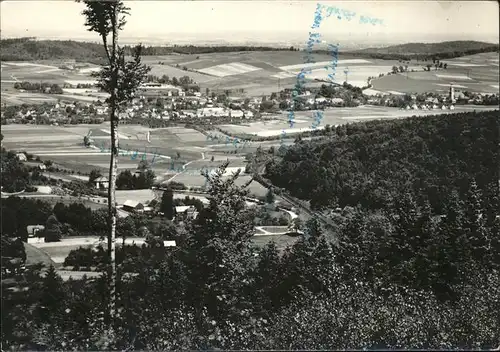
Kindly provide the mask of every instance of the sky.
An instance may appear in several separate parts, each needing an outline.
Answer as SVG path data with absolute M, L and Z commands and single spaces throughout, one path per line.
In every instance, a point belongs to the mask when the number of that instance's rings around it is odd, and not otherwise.
M 148 1 L 124 1 L 132 10 L 124 31 L 120 35 L 123 40 L 148 42 L 163 41 L 174 43 L 224 40 L 232 42 L 251 41 L 306 41 L 313 21 L 317 1 Z M 323 20 L 319 29 L 326 36 L 368 41 L 373 40 L 413 41 L 470 40 L 481 40 L 498 42 L 499 30 L 499 6 L 497 1 L 365 1 L 321 1 L 322 5 L 333 6 L 356 12 L 358 16 L 353 21 L 339 20 L 332 16 Z M 2 38 L 11 37 L 33 36 L 39 38 L 88 40 L 97 42 L 99 38 L 96 34 L 86 31 L 81 13 L 85 5 L 70 0 L 66 1 L 7 0 L 0 4 Z M 359 24 L 359 15 L 382 19 L 385 26 Z

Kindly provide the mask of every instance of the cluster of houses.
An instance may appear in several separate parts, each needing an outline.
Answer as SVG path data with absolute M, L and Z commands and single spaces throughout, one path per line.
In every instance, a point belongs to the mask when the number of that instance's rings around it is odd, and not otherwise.
M 164 96 L 152 95 L 142 91 L 142 95 L 134 98 L 127 108 L 119 112 L 118 117 L 121 120 L 140 118 L 146 119 L 151 118 L 168 120 L 170 119 L 203 118 L 215 117 L 220 118 L 230 118 L 249 119 L 254 117 L 254 112 L 259 110 L 261 99 L 254 99 L 245 103 L 245 98 L 232 98 L 229 103 L 223 104 L 209 97 L 202 97 L 200 92 L 185 92 L 174 86 L 176 94 L 168 94 Z M 74 118 L 83 123 L 101 123 L 110 117 L 108 107 L 100 101 L 92 102 L 76 102 L 61 100 L 56 103 L 39 105 L 28 107 L 19 107 L 13 116 L 6 117 L 6 123 L 57 124 L 71 123 Z
M 108 106 L 101 106 L 91 103 L 87 103 L 64 101 L 59 101 L 54 104 L 49 104 L 37 105 L 26 108 L 19 107 L 19 108 L 12 117 L 6 119 L 6 123 L 23 123 L 40 124 L 48 122 L 54 124 L 70 123 L 72 116 L 78 117 L 78 118 L 89 122 L 92 120 L 97 123 L 103 122 L 108 113 Z
M 280 101 L 276 100 L 270 100 L 275 104 L 279 103 L 281 108 L 290 108 L 298 102 L 300 102 L 304 110 L 305 109 L 313 109 L 317 106 L 325 105 L 332 106 L 340 107 L 344 105 L 344 99 L 338 97 L 328 98 L 315 94 L 310 91 L 306 90 L 303 94 L 300 94 L 294 97 L 292 95 L 292 90 L 287 89 L 280 94 Z
M 494 96 L 486 93 L 479 93 L 455 91 L 453 86 L 450 86 L 449 92 L 446 94 L 437 94 L 432 92 L 416 95 L 407 95 L 404 99 L 402 94 L 381 93 L 368 99 L 366 104 L 392 106 L 398 106 L 402 109 L 411 110 L 455 110 L 455 103 L 466 104 L 473 104 L 480 105 L 487 104 L 488 99 Z
M 406 105 L 405 107 L 400 109 L 409 110 L 454 110 L 456 106 L 452 105 L 440 105 L 440 106 L 435 104 L 431 105 L 424 104 L 418 105 L 415 103 L 410 106 L 411 105 Z
M 185 206 L 174 206 L 174 219 L 179 220 L 187 220 L 191 219 L 192 220 L 197 218 L 198 212 L 195 207 L 191 205 Z M 146 206 L 142 203 L 138 201 L 132 200 L 126 200 L 122 206 L 122 210 L 126 211 L 130 213 L 139 213 L 137 214 L 151 213 L 154 211 L 154 207 Z
M 308 110 L 323 107 L 341 107 L 345 105 L 344 99 L 339 97 L 328 98 L 307 90 L 298 96 L 292 97 L 292 89 L 285 89 L 277 94 L 273 94 L 269 97 L 262 96 L 253 98 L 237 97 L 228 97 L 220 99 L 203 94 L 188 85 L 183 88 L 161 83 L 149 82 L 142 85 L 139 95 L 126 108 L 117 115 L 120 120 L 141 119 L 148 119 L 152 118 L 161 120 L 203 118 L 252 119 L 258 111 L 281 110 L 287 110 L 298 103 L 301 110 Z M 60 101 L 52 105 L 46 104 L 30 107 L 18 107 L 14 115 L 10 114 L 5 123 L 61 124 L 72 123 L 100 123 L 109 118 L 108 107 L 99 100 L 92 102 Z M 451 85 L 449 94 L 438 95 L 429 92 L 418 98 L 414 95 L 402 103 L 401 96 L 389 94 L 379 94 L 369 98 L 357 96 L 349 100 L 350 107 L 366 103 L 376 105 L 397 106 L 407 110 L 453 110 L 455 102 L 474 104 L 482 104 L 485 98 L 481 94 L 456 92 Z M 71 90 L 72 94 L 79 94 L 75 91 L 81 91 L 83 96 L 88 93 L 88 87 L 81 89 L 82 85 L 88 86 L 90 81 L 65 81 L 65 90 Z

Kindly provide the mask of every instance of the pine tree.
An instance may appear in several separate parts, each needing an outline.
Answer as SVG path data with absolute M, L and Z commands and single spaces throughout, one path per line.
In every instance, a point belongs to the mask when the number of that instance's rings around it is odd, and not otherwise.
M 160 207 L 160 211 L 164 213 L 164 215 L 167 219 L 171 220 L 173 219 L 175 214 L 175 210 L 173 198 L 174 194 L 173 189 L 169 187 L 163 192 Z
M 269 189 L 266 195 L 266 203 L 270 204 L 274 204 L 275 198 L 274 194 L 272 190 L 273 189 Z
M 332 292 L 332 284 L 336 274 L 336 267 L 332 247 L 325 237 L 318 220 L 313 218 L 308 223 L 308 230 L 309 236 L 304 236 L 292 246 L 290 250 L 285 251 L 282 262 L 284 276 L 281 287 L 281 292 L 289 292 L 284 300 L 299 299 L 307 296 L 309 292 L 315 294 L 328 294 Z
M 51 215 L 47 220 L 44 231 L 45 238 L 45 242 L 57 242 L 61 240 L 62 234 L 61 224 L 60 223 L 55 216 L 56 215 Z
M 52 265 L 48 269 L 46 276 L 43 280 L 39 308 L 40 317 L 43 322 L 51 322 L 52 318 L 57 316 L 63 311 L 65 294 L 64 292 L 62 279 L 57 273 Z
M 248 277 L 251 268 L 249 264 L 254 262 L 254 250 L 250 240 L 254 233 L 254 226 L 255 210 L 247 207 L 245 201 L 249 192 L 247 188 L 251 180 L 241 186 L 235 185 L 239 172 L 223 180 L 223 175 L 229 163 L 225 162 L 213 175 L 209 175 L 207 171 L 202 172 L 210 184 L 210 204 L 200 212 L 196 220 L 188 223 L 184 234 L 180 234 L 184 239 L 180 255 L 185 266 L 187 279 L 186 290 L 187 304 L 194 307 L 195 319 L 200 333 L 207 333 L 207 327 L 203 324 L 205 314 L 218 322 L 221 318 L 228 319 L 241 319 L 243 313 L 247 315 L 252 306 L 242 293 L 247 291 L 250 284 Z
M 468 265 L 469 259 L 468 251 L 469 249 L 469 244 L 467 236 L 463 227 L 463 204 L 457 191 L 453 191 L 447 199 L 445 209 L 445 214 L 440 217 L 438 226 L 432 237 L 428 239 L 427 251 L 429 262 L 429 282 L 438 298 L 443 300 L 456 299 L 459 293 L 457 287 L 464 278 L 463 274 Z
M 481 194 L 474 179 L 472 180 L 469 187 L 466 205 L 464 228 L 471 245 L 472 256 L 477 262 L 482 262 L 486 253 L 486 249 L 490 245 L 486 235 L 486 229 L 484 223 L 485 223 L 483 214 Z
M 101 172 L 99 170 L 95 169 L 93 169 L 90 174 L 88 183 L 91 185 L 93 185 L 94 181 L 98 178 L 102 176 Z
M 280 289 L 281 273 L 281 262 L 276 244 L 273 240 L 265 246 L 259 253 L 258 262 L 254 275 L 255 284 L 255 290 L 257 294 L 255 301 L 259 305 L 262 312 L 268 312 L 279 309 L 282 296 Z

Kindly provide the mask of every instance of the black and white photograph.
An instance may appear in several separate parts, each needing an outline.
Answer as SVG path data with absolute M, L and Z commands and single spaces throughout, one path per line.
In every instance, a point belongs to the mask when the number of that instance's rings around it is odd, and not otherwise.
M 499 1 L 354 0 L 350 1 L 212 0 L 175 1 L 161 0 L 0 0 L 1 126 L 1 351 L 194 351 L 469 350 L 500 351 L 500 216 Z

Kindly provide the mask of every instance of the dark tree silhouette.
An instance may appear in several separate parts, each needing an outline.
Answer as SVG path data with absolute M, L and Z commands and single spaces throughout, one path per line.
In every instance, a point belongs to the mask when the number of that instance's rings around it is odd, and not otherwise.
M 163 192 L 160 207 L 160 211 L 164 213 L 165 217 L 170 220 L 172 220 L 175 214 L 173 197 L 174 193 L 172 189 L 169 187 Z

